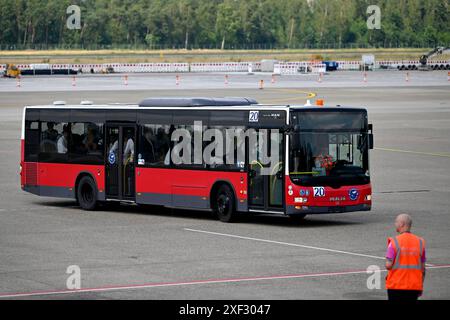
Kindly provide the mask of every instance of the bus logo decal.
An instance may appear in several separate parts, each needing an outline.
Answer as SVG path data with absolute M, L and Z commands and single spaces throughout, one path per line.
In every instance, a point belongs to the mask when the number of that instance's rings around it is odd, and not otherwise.
M 351 189 L 349 192 L 349 196 L 352 201 L 356 201 L 358 199 L 359 195 L 359 193 L 357 189 Z
M 116 161 L 116 157 L 114 153 L 112 152 L 111 152 L 108 157 L 108 160 L 111 165 L 114 165 Z

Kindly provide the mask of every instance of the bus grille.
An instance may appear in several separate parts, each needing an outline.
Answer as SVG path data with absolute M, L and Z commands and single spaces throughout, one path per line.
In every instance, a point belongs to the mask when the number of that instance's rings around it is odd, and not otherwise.
M 37 186 L 38 184 L 38 164 L 36 163 L 27 163 L 26 166 L 25 175 L 26 173 L 25 180 L 25 184 L 29 186 Z

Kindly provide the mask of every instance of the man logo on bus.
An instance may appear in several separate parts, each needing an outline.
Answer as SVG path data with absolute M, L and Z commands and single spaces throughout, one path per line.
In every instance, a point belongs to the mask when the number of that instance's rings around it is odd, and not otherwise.
M 359 195 L 359 193 L 357 189 L 351 189 L 349 192 L 349 196 L 352 201 L 356 201 L 358 199 Z

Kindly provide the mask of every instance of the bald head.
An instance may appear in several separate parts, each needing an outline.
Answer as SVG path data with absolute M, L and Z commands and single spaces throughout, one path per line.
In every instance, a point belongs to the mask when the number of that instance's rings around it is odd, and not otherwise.
M 397 232 L 401 233 L 402 232 L 407 232 L 411 230 L 412 224 L 412 220 L 411 216 L 405 213 L 401 213 L 403 214 L 398 215 L 395 221 L 395 225 Z

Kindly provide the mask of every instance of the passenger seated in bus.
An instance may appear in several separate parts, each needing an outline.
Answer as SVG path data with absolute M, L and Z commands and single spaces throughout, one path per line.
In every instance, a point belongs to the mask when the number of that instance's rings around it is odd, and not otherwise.
M 164 159 L 164 165 L 169 166 L 170 164 L 171 152 L 172 146 L 173 148 L 174 142 L 170 139 L 172 139 L 172 135 L 173 133 L 176 129 L 174 125 L 171 125 L 170 127 L 168 136 L 169 140 L 169 148 L 165 154 Z
M 56 143 L 58 136 L 58 131 L 54 129 L 55 123 L 53 122 L 47 122 L 47 130 L 43 132 L 42 137 L 43 140 L 48 140 L 52 141 Z
M 148 127 L 144 127 L 144 139 L 142 139 L 142 145 L 141 147 L 143 158 L 147 163 L 155 163 L 156 161 L 155 146 L 155 140 L 154 136 L 153 129 Z
M 41 152 L 46 153 L 56 153 L 57 150 L 57 146 L 56 146 L 59 135 L 58 130 L 54 129 L 55 123 L 52 122 L 48 122 L 46 131 L 42 132 L 40 147 Z
M 83 140 L 83 144 L 88 154 L 89 153 L 95 153 L 98 151 L 100 143 L 100 138 L 97 133 L 96 127 L 91 126 L 88 128 L 88 132 L 87 134 L 84 138 Z
M 59 138 L 57 142 L 57 150 L 59 154 L 66 154 L 68 151 L 68 142 L 70 138 L 71 133 L 71 129 L 70 124 L 67 124 L 63 126 L 63 133 Z
M 156 150 L 155 148 L 155 153 L 156 161 L 161 163 L 164 161 L 164 157 L 170 148 L 170 139 L 163 127 L 159 127 L 161 128 L 158 128 L 156 137 L 155 142 Z

